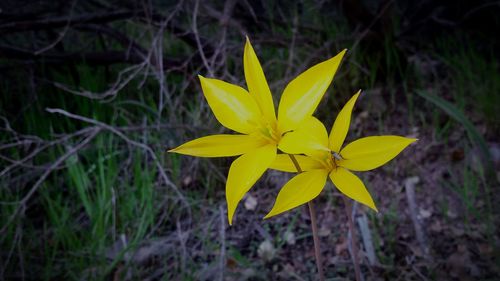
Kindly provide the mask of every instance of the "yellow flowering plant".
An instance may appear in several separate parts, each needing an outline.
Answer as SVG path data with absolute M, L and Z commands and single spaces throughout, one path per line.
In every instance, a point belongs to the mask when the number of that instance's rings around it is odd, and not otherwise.
M 199 76 L 203 93 L 217 120 L 225 127 L 240 134 L 223 134 L 207 136 L 188 142 L 168 151 L 182 154 L 201 157 L 217 157 L 240 156 L 231 163 L 226 183 L 226 195 L 228 220 L 231 225 L 237 205 L 248 191 L 276 159 L 278 149 L 284 151 L 281 147 L 281 140 L 286 133 L 294 130 L 306 119 L 310 118 L 330 84 L 346 51 L 345 49 L 335 56 L 308 69 L 299 75 L 286 86 L 280 100 L 277 117 L 275 111 L 272 95 L 260 63 L 250 42 L 247 37 L 244 52 L 244 72 L 248 91 L 242 87 L 219 80 Z
M 248 37 L 244 49 L 243 61 L 245 78 L 248 89 L 216 79 L 199 76 L 203 93 L 216 118 L 222 125 L 239 134 L 221 134 L 202 137 L 188 142 L 168 151 L 171 152 L 200 157 L 219 157 L 240 156 L 231 163 L 226 183 L 226 194 L 228 222 L 232 224 L 234 214 L 239 202 L 268 168 L 288 172 L 299 173 L 282 187 L 271 210 L 264 218 L 270 218 L 308 202 L 311 221 L 319 279 L 324 280 L 315 214 L 312 200 L 321 193 L 328 177 L 342 194 L 377 211 L 372 198 L 363 183 L 352 171 L 365 171 L 377 168 L 391 160 L 416 139 L 394 136 L 377 136 L 361 138 L 342 147 L 350 125 L 352 111 L 360 92 L 354 95 L 339 113 L 329 135 L 324 125 L 312 115 L 331 82 L 346 51 L 345 49 L 335 56 L 308 69 L 299 75 L 286 86 L 281 97 L 276 117 L 273 99 L 262 68 Z M 359 262 L 354 258 L 356 279 L 360 280 Z M 349 228 L 354 237 L 354 230 L 352 219 L 348 210 Z M 354 238 L 351 242 L 354 250 Z
M 293 131 L 283 136 L 279 147 L 289 154 L 279 154 L 269 168 L 287 172 L 295 172 L 299 173 L 282 187 L 271 210 L 264 218 L 269 218 L 282 213 L 306 203 L 309 205 L 319 279 L 324 280 L 319 243 L 312 200 L 320 194 L 324 187 L 328 176 L 339 191 L 348 197 L 377 211 L 374 201 L 361 180 L 350 171 L 368 171 L 384 165 L 417 139 L 390 135 L 365 137 L 352 142 L 342 147 L 349 129 L 353 107 L 360 94 L 359 90 L 341 110 L 336 119 L 329 135 L 327 133 L 325 126 L 317 119 L 311 116 L 307 118 Z M 361 277 L 359 261 L 357 255 L 355 230 L 348 200 L 344 200 L 351 238 L 352 255 L 355 271 L 356 280 L 360 281 Z
M 280 147 L 289 154 L 304 154 L 290 157 L 286 154 L 279 154 L 269 168 L 289 172 L 302 172 L 284 185 L 279 193 L 272 209 L 264 218 L 269 218 L 308 202 L 318 196 L 323 189 L 328 177 L 339 191 L 348 197 L 377 211 L 373 200 L 362 181 L 350 171 L 366 171 L 374 169 L 383 165 L 395 157 L 405 148 L 417 139 L 390 135 L 365 137 L 352 142 L 342 148 L 345 139 L 350 125 L 351 116 L 354 105 L 361 92 L 358 92 L 350 99 L 337 116 L 329 136 L 325 127 L 318 119 L 311 117 L 307 118 L 296 130 L 285 135 L 282 139 Z

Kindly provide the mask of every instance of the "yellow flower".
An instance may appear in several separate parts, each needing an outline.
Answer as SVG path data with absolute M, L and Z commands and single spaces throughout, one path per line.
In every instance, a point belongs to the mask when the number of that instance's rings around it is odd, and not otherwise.
M 226 196 L 228 211 L 228 220 L 231 225 L 236 207 L 245 194 L 269 167 L 275 160 L 279 143 L 284 133 L 294 130 L 305 119 L 312 115 L 333 78 L 344 54 L 345 50 L 329 60 L 320 63 L 310 68 L 291 81 L 286 87 L 281 97 L 277 119 L 271 93 L 259 61 L 247 37 L 244 53 L 244 70 L 248 91 L 238 86 L 220 80 L 207 78 L 199 76 L 204 95 L 217 120 L 224 126 L 241 134 L 225 134 L 206 136 L 186 143 L 169 151 L 182 154 L 203 157 L 221 157 L 242 155 L 231 164 L 226 184 Z
M 336 119 L 329 136 L 322 122 L 312 116 L 308 118 L 294 131 L 283 136 L 280 144 L 280 148 L 290 154 L 306 154 L 293 156 L 299 164 L 303 172 L 292 178 L 280 191 L 272 209 L 265 218 L 271 217 L 306 203 L 318 196 L 324 187 L 328 176 L 341 193 L 377 211 L 372 198 L 361 180 L 349 171 L 364 171 L 371 170 L 383 165 L 395 157 L 405 148 L 417 139 L 395 136 L 374 136 L 362 138 L 352 142 L 342 147 L 348 131 L 353 107 L 360 93 L 359 91 L 348 102 L 340 112 Z M 298 172 L 291 158 L 286 154 L 279 154 L 269 168 L 289 172 Z

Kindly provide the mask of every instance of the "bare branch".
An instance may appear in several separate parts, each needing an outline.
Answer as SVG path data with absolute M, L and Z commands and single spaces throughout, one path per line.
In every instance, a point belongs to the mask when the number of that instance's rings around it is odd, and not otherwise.
M 148 146 L 142 143 L 137 142 L 129 138 L 117 129 L 109 125 L 90 118 L 70 113 L 64 110 L 56 108 L 46 108 L 46 111 L 50 113 L 57 113 L 68 117 L 73 119 L 78 120 L 98 126 L 102 129 L 107 130 L 113 133 L 128 143 L 132 145 L 143 149 L 148 152 L 150 156 L 154 161 L 163 180 L 165 184 L 173 189 L 177 194 L 183 203 L 189 206 L 189 205 L 183 194 L 179 191 L 176 185 L 170 181 L 161 164 L 153 150 Z
M 37 191 L 41 185 L 52 172 L 54 170 L 71 156 L 76 153 L 86 145 L 99 133 L 100 129 L 99 127 L 94 127 L 90 132 L 89 136 L 77 145 L 68 150 L 68 151 L 53 162 L 47 169 L 38 179 L 30 190 L 20 201 L 18 206 L 8 219 L 4 226 L 0 230 L 0 234 L 4 233 L 8 227 L 14 220 L 21 211 L 22 209 L 26 208 L 26 205 L 31 198 Z

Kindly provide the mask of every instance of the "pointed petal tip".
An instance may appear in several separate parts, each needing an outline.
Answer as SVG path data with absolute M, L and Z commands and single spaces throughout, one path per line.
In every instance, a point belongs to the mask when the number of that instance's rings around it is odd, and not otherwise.
M 353 96 L 352 99 L 354 99 L 354 101 L 358 101 L 357 100 L 361 94 L 362 93 L 361 90 L 362 89 L 358 90 Z
M 174 147 L 167 150 L 167 152 L 174 153 L 179 153 L 179 151 L 182 145 L 181 145 Z
M 247 53 L 253 50 L 253 47 L 250 40 L 248 36 L 246 36 L 245 44 L 244 49 L 244 56 L 248 56 L 248 54 Z
M 339 57 L 341 58 L 346 54 L 347 50 L 347 49 L 344 49 L 338 53 L 335 57 L 341 56 Z
M 377 213 L 379 213 L 379 211 L 372 199 L 371 202 L 367 202 L 365 203 L 355 200 L 356 201 L 361 204 L 364 205 L 370 209 L 376 212 Z M 350 197 L 349 199 L 351 199 Z
M 345 49 L 341 51 L 334 56 L 324 62 L 328 62 L 334 64 L 340 64 L 340 62 L 344 56 L 347 50 L 348 49 Z
M 418 141 L 420 139 L 415 138 L 411 138 L 410 136 L 410 138 L 406 137 L 407 141 L 408 141 L 408 145 L 409 145 Z
M 377 213 L 379 213 L 379 211 L 375 204 L 375 201 L 374 203 L 372 198 L 371 202 L 362 203 L 362 202 L 355 200 L 353 201 L 355 201 L 363 205 L 376 212 Z M 349 198 L 347 199 L 352 200 L 354 199 Z
M 361 94 L 362 94 L 362 90 L 360 89 L 352 96 L 351 100 L 352 99 L 355 101 L 353 102 L 357 102 L 358 99 Z M 352 112 L 351 113 L 352 115 Z
M 272 209 L 269 213 L 264 216 L 263 220 L 265 220 L 275 216 L 277 214 L 273 214 L 272 211 L 273 211 Z

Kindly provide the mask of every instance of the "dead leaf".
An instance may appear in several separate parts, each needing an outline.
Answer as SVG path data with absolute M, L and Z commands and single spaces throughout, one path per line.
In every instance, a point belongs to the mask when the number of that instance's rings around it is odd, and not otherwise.
M 450 157 L 452 162 L 458 162 L 464 159 L 465 153 L 464 155 L 464 150 L 461 148 L 457 148 L 451 152 L 451 156 Z
M 248 193 L 245 198 L 244 205 L 247 210 L 255 210 L 258 203 L 258 201 L 255 197 Z
M 468 268 L 470 268 L 471 262 L 469 253 L 466 246 L 463 244 L 459 244 L 455 253 L 451 254 L 448 258 L 446 262 L 447 268 L 448 266 L 450 276 L 457 278 L 465 281 L 472 280 L 468 272 Z
M 331 229 L 327 227 L 323 226 L 319 228 L 318 235 L 321 237 L 326 237 L 330 235 L 331 233 Z
M 192 177 L 191 176 L 187 176 L 183 178 L 182 183 L 183 186 L 188 186 L 190 185 L 192 181 Z
M 479 243 L 477 246 L 480 254 L 483 255 L 490 256 L 493 252 L 493 248 L 490 244 L 486 243 Z
M 458 217 L 458 214 L 454 211 L 450 209 L 447 211 L 447 216 L 452 219 L 454 219 Z
M 443 228 L 443 227 L 440 221 L 436 220 L 438 221 L 434 221 L 430 226 L 430 230 L 433 232 L 440 232 L 438 233 L 442 232 Z
M 335 249 L 336 256 L 340 255 L 342 252 L 348 250 L 348 239 L 343 239 L 340 243 L 336 244 Z
M 420 218 L 425 219 L 426 219 L 432 216 L 432 210 L 428 210 L 421 208 L 420 207 L 419 214 Z
M 284 239 L 288 245 L 295 245 L 296 241 L 296 238 L 294 233 L 290 231 L 286 231 L 284 234 Z
M 258 250 L 257 252 L 259 257 L 266 262 L 273 260 L 276 254 L 276 250 L 274 246 L 271 241 L 267 240 L 265 240 L 259 245 Z

